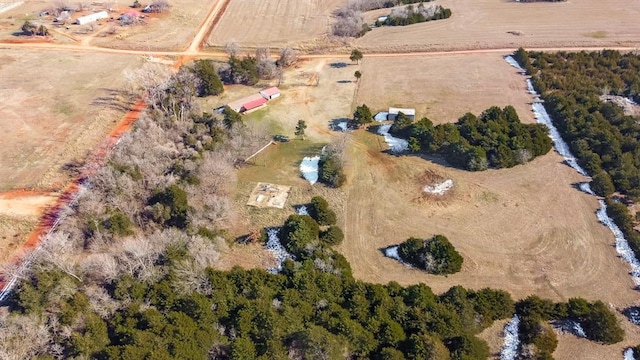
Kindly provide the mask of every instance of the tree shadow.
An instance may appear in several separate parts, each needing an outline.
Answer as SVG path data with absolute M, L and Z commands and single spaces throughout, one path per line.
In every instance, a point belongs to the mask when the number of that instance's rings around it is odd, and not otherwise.
M 131 96 L 125 91 L 116 89 L 101 88 L 97 90 L 105 93 L 105 95 L 94 98 L 91 103 L 92 106 L 109 108 L 109 109 L 126 112 L 131 110 L 134 102 Z
M 333 118 L 329 123 L 329 129 L 334 131 L 343 132 L 347 131 L 352 130 L 349 126 L 349 122 L 353 119 L 347 118 Z M 346 123 L 344 130 L 340 125 L 341 124 L 345 124 Z

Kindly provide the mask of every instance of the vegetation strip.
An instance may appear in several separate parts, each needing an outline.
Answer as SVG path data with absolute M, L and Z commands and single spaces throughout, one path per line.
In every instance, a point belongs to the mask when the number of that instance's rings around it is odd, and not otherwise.
M 615 241 L 616 250 L 625 261 L 631 266 L 631 270 L 630 274 L 635 284 L 640 286 L 640 263 L 638 260 L 638 252 L 629 242 L 626 237 L 631 231 L 623 232 L 613 219 L 609 210 L 609 206 L 614 206 L 619 218 L 624 220 L 626 207 L 624 205 L 608 200 L 598 199 L 600 206 L 596 213 L 598 220 L 612 231 Z M 535 101 L 532 106 L 537 121 L 546 125 L 549 129 L 555 147 L 558 152 L 572 168 L 582 175 L 588 176 L 587 171 L 586 172 L 573 155 L 569 146 L 563 139 L 543 104 Z M 590 183 L 583 183 L 578 186 L 584 191 L 594 196 L 598 195 L 591 188 Z M 513 58 L 507 56 L 507 62 L 522 71 L 529 71 L 519 65 L 519 62 L 514 62 Z M 538 96 L 537 92 L 531 87 L 532 82 L 528 82 L 529 91 Z M 520 56 L 522 63 L 523 52 L 519 51 Z M 631 229 L 634 233 L 630 234 L 636 235 L 635 230 Z

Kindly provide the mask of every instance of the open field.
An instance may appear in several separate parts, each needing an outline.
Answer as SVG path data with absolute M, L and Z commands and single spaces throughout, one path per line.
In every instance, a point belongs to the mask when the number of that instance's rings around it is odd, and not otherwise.
M 212 46 L 221 46 L 233 40 L 242 46 L 277 46 L 292 45 L 302 42 L 310 42 L 329 33 L 331 29 L 331 13 L 345 1 L 343 0 L 331 0 L 327 1 L 313 0 L 306 1 L 292 0 L 278 0 L 257 2 L 250 0 L 232 0 L 216 28 L 208 40 L 208 44 Z
M 72 19 L 91 13 L 104 10 L 109 11 L 110 18 L 92 24 L 82 25 L 69 24 L 65 25 L 53 23 L 54 16 L 39 17 L 39 13 L 52 7 L 54 1 L 29 1 L 0 15 L 0 39 L 14 41 L 29 41 L 29 37 L 13 35 L 19 31 L 25 20 L 35 20 L 42 23 L 50 29 L 52 38 L 58 43 L 74 43 L 122 49 L 149 50 L 181 50 L 187 47 L 211 8 L 217 0 L 209 0 L 204 2 L 191 0 L 172 0 L 170 10 L 162 14 L 145 14 L 145 18 L 138 24 L 130 26 L 121 26 L 117 20 L 121 13 L 131 10 L 130 4 L 118 3 L 107 7 L 99 5 L 92 5 L 83 12 L 73 14 Z M 142 1 L 143 6 L 150 2 Z
M 3 121 L 4 141 L 0 154 L 0 190 L 28 187 L 55 188 L 65 184 L 69 177 L 63 173 L 62 166 L 76 160 L 82 161 L 89 151 L 99 144 L 120 118 L 129 105 L 119 90 L 124 84 L 123 70 L 133 68 L 142 63 L 139 58 L 115 55 L 87 55 L 51 53 L 45 58 L 39 52 L 6 50 L 0 57 L 0 78 L 3 79 L 0 90 L 3 101 L 0 105 L 0 117 Z
M 471 288 L 491 287 L 505 289 L 518 299 L 533 294 L 563 301 L 574 296 L 603 300 L 619 309 L 637 303 L 637 295 L 626 263 L 617 256 L 611 231 L 597 221 L 595 214 L 598 204 L 595 198 L 577 190 L 573 184 L 586 180 L 565 164 L 557 153 L 552 152 L 528 164 L 510 169 L 468 172 L 444 166 L 438 159 L 425 159 L 412 155 L 398 157 L 383 153 L 387 147 L 380 136 L 361 131 L 356 133 L 348 162 L 348 176 L 343 222 L 347 240 L 338 248 L 351 263 L 355 276 L 361 280 L 384 283 L 394 280 L 404 285 L 423 281 L 439 293 L 457 284 Z M 479 112 L 492 105 L 514 105 L 524 123 L 533 121 L 529 102 L 533 99 L 525 91 L 524 78 L 496 55 L 460 56 L 423 59 L 366 59 L 362 67 L 363 76 L 358 93 L 358 101 L 380 109 L 390 105 L 416 105 L 419 117 L 426 115 L 437 123 L 454 121 L 466 111 Z M 465 258 L 462 272 L 446 277 L 433 276 L 407 267 L 383 256 L 379 249 L 403 241 L 410 236 L 427 237 L 434 234 L 445 234 Z M 624 343 L 611 346 L 601 346 L 568 335 L 562 336 L 556 359 L 586 358 L 595 359 L 611 358 L 626 346 L 640 342 L 640 329 L 623 319 L 627 335 Z M 416 179 L 429 170 L 455 181 L 453 192 L 443 201 L 426 201 L 421 198 L 421 185 Z M 366 77 L 380 67 L 389 70 Z M 581 352 L 587 346 L 589 354 Z
M 365 58 L 362 62 L 362 75 L 356 101 L 359 104 L 365 103 L 374 111 L 385 110 L 389 107 L 415 107 L 417 118 L 427 117 L 436 123 L 454 122 L 468 111 L 477 115 L 491 106 L 500 106 L 513 105 L 523 122 L 535 122 L 529 103 L 531 98 L 526 91 L 526 85 L 523 78 L 508 64 L 504 61 L 501 54 L 471 54 L 442 57 L 378 58 Z
M 366 51 L 388 51 L 435 50 L 489 48 L 571 46 L 614 46 L 618 45 L 639 46 L 640 24 L 637 20 L 640 10 L 634 0 L 615 0 L 609 1 L 587 0 L 552 3 L 520 3 L 504 0 L 439 0 L 429 4 L 440 5 L 453 11 L 451 19 L 435 21 L 403 27 L 386 27 L 375 29 L 356 41 L 355 45 Z M 370 12 L 367 16 L 368 22 L 373 22 L 376 17 L 389 14 L 388 8 Z

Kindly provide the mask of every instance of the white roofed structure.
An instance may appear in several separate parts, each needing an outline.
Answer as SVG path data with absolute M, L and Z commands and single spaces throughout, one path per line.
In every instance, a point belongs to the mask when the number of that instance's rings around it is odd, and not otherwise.
M 106 11 L 102 11 L 97 13 L 91 14 L 77 18 L 76 20 L 76 24 L 81 25 L 87 24 L 93 22 L 103 19 L 107 19 L 109 16 L 107 12 Z

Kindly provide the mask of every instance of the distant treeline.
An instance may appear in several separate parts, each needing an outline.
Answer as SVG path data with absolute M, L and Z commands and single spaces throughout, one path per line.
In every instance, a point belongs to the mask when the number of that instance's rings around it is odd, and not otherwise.
M 398 26 L 403 26 L 430 21 L 449 18 L 452 13 L 450 9 L 439 6 L 441 5 L 426 7 L 422 3 L 416 8 L 409 6 L 402 8 L 393 10 L 384 22 L 377 24 L 381 25 Z
M 478 117 L 470 113 L 465 114 L 454 124 L 442 124 L 435 126 L 427 117 L 415 123 L 403 114 L 398 115 L 390 130 L 393 135 L 408 139 L 410 150 L 414 152 L 424 152 L 438 154 L 444 157 L 451 165 L 472 171 L 480 171 L 489 168 L 506 168 L 525 163 L 540 155 L 546 154 L 552 147 L 547 129 L 544 125 L 536 124 L 522 124 L 513 106 L 508 106 L 503 109 L 492 107 L 485 111 Z
M 617 51 L 607 50 L 599 52 L 555 53 L 527 52 L 520 48 L 515 54 L 516 60 L 531 74 L 534 86 L 544 100 L 546 109 L 551 116 L 555 125 L 579 162 L 593 178 L 592 187 L 600 196 L 610 197 L 615 190 L 628 196 L 634 201 L 640 200 L 640 117 L 625 115 L 622 108 L 615 104 L 601 101 L 599 96 L 605 94 L 620 95 L 640 102 L 640 57 L 632 53 L 622 54 Z M 624 206 L 609 199 L 609 213 L 624 233 L 637 257 L 640 256 L 640 233 L 634 230 L 634 221 L 628 209 Z

